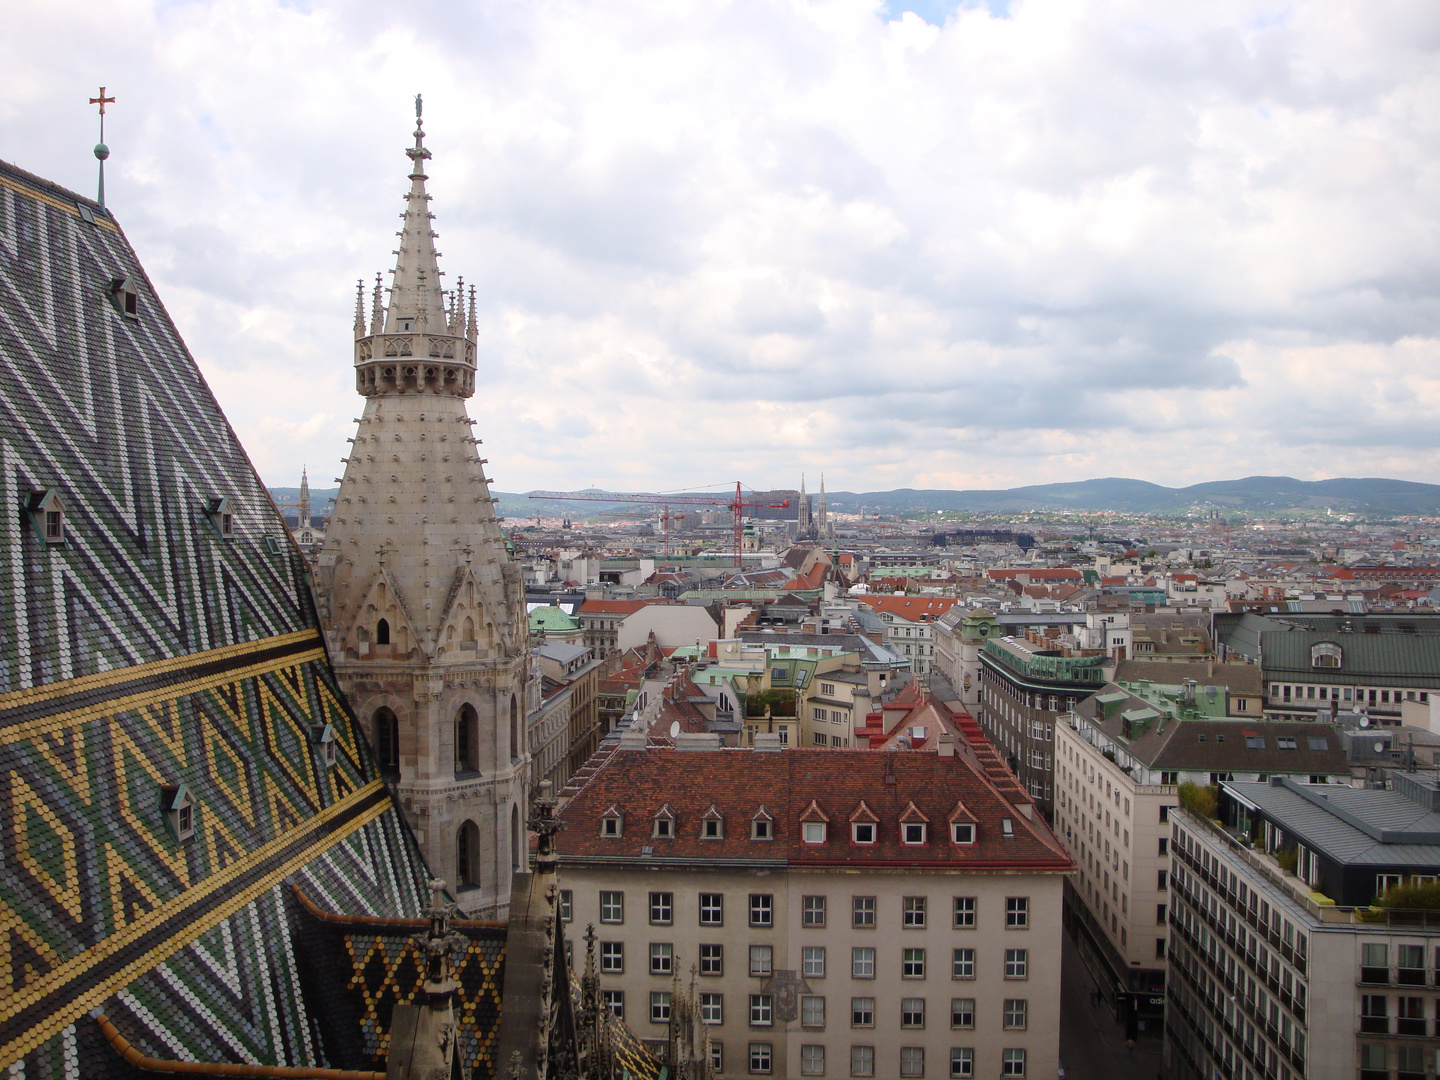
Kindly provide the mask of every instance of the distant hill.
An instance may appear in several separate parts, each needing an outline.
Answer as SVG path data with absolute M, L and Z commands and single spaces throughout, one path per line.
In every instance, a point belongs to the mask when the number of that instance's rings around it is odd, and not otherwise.
M 827 496 L 829 505 L 843 512 L 857 512 L 861 507 L 891 513 L 946 510 L 981 512 L 1078 509 L 1141 513 L 1177 512 L 1200 506 L 1257 512 L 1303 509 L 1391 515 L 1440 514 L 1440 485 L 1376 478 L 1341 478 L 1305 482 L 1289 477 L 1254 476 L 1236 480 L 1206 482 L 1181 488 L 1171 488 L 1135 479 L 1111 478 L 993 490 L 904 490 L 859 493 L 839 492 Z
M 831 492 L 826 495 L 829 507 L 839 512 L 878 511 L 890 514 L 945 511 L 1014 513 L 1035 510 L 1104 510 L 1135 513 L 1179 512 L 1202 506 L 1259 513 L 1301 509 L 1380 515 L 1440 515 L 1440 485 L 1381 478 L 1338 478 L 1310 482 L 1281 476 L 1251 476 L 1242 479 L 1206 482 L 1176 489 L 1135 479 L 1109 478 L 1002 489 L 902 489 L 879 492 Z M 538 510 L 548 517 L 564 514 L 579 518 L 623 510 L 645 513 L 644 506 L 586 501 L 538 501 L 528 499 L 526 493 L 495 492 L 498 513 L 511 520 L 533 518 Z M 317 513 L 339 489 L 312 489 L 312 501 Z M 293 502 L 298 496 L 298 488 L 271 488 L 278 501 Z

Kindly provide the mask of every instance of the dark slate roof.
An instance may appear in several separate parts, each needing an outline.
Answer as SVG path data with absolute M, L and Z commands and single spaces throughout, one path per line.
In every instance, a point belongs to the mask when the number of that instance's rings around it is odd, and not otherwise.
M 1074 865 L 1039 816 L 1028 820 L 960 754 L 945 759 L 932 752 L 901 753 L 863 750 L 791 749 L 769 752 L 737 748 L 705 751 L 652 748 L 644 750 L 621 749 L 609 755 L 558 815 L 568 827 L 557 837 L 562 860 L 664 863 L 765 863 L 790 866 L 965 867 L 1067 872 Z M 878 842 L 871 846 L 851 844 L 849 823 L 862 801 L 878 822 Z M 898 825 L 912 803 L 930 824 L 926 845 L 901 844 Z M 951 845 L 947 822 L 960 803 L 978 825 L 975 845 Z M 818 811 L 829 823 L 827 842 L 814 845 L 801 843 L 801 819 Z M 723 840 L 700 839 L 701 821 L 712 805 L 725 817 Z M 652 817 L 667 804 L 675 816 L 675 837 L 661 840 L 652 836 Z M 750 820 L 763 808 L 774 820 L 774 841 L 751 840 Z M 621 837 L 601 837 L 601 818 L 614 806 L 625 814 Z M 1010 818 L 1015 836 L 1003 838 L 1001 818 Z
M 1282 827 L 1287 835 L 1341 863 L 1380 866 L 1411 866 L 1434 873 L 1440 866 L 1440 814 L 1394 790 L 1358 789 L 1337 785 L 1314 786 L 1234 782 L 1223 785 L 1226 790 Z
M 99 1007 L 139 1052 L 159 1059 L 297 1065 L 325 1064 L 330 1048 L 317 1039 L 316 1011 L 328 1007 L 303 978 L 298 927 L 287 912 L 281 882 L 293 877 L 325 906 L 364 915 L 418 914 L 426 870 L 329 668 L 300 553 L 119 227 L 93 203 L 0 162 L 0 499 L 5 507 L 0 560 L 0 953 L 0 1069 L 22 1060 L 25 1078 L 132 1076 L 88 1013 Z M 26 507 L 37 490 L 57 494 L 65 514 L 64 543 L 48 545 Z M 193 798 L 195 837 L 182 844 L 161 811 L 162 799 Z M 128 277 L 138 297 L 136 318 L 127 318 L 111 299 L 111 282 Z M 227 497 L 234 515 L 234 538 L 221 537 L 206 500 Z M 313 740 L 329 725 L 339 758 L 327 769 Z
M 1430 688 L 1440 685 L 1440 634 L 1374 633 L 1334 633 L 1310 630 L 1293 630 L 1262 633 L 1262 667 L 1267 680 L 1363 684 L 1388 683 L 1393 686 Z M 1343 651 L 1340 668 L 1313 668 L 1311 660 L 1311 647 L 1322 642 L 1337 644 Z
M 1124 738 L 1123 713 L 1138 710 L 1158 711 L 1149 702 L 1110 683 L 1099 693 L 1080 701 L 1074 709 L 1150 769 L 1205 772 L 1249 772 L 1304 775 L 1342 775 L 1350 772 L 1338 728 L 1307 722 L 1257 721 L 1234 719 L 1152 721 L 1137 740 Z M 1106 720 L 1097 699 L 1121 694 L 1125 699 Z M 1280 738 L 1294 738 L 1296 749 L 1280 749 Z M 1248 745 L 1246 737 L 1260 739 L 1263 745 L 1255 749 Z M 1324 748 L 1312 748 L 1311 740 L 1323 740 Z

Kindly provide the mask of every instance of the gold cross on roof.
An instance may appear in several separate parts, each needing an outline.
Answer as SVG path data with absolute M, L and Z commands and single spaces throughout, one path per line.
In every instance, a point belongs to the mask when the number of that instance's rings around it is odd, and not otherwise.
M 115 97 L 106 97 L 105 92 L 106 88 L 103 85 L 99 90 L 100 96 L 96 98 L 89 98 L 89 104 L 99 104 L 99 112 L 102 117 L 105 113 L 105 105 L 116 101 Z

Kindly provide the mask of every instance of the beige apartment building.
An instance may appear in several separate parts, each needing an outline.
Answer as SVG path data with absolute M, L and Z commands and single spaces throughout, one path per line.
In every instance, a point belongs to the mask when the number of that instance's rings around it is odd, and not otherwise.
M 677 973 L 687 986 L 693 974 L 719 1077 L 1053 1077 L 1057 1074 L 1062 883 L 1074 865 L 1017 785 L 1003 790 L 988 780 L 967 746 L 946 743 L 935 753 L 885 754 L 850 750 L 649 748 L 630 737 L 569 792 L 560 811 L 561 905 L 572 939 L 594 926 L 603 998 L 634 1030 L 658 1043 L 665 1038 Z
M 1304 782 L 1346 784 L 1350 775 L 1338 731 L 1330 725 L 1250 722 L 1201 716 L 1206 688 L 1191 687 L 1190 698 L 1143 697 L 1113 683 L 1081 702 L 1056 725 L 1056 779 L 1055 830 L 1080 868 L 1067 893 L 1067 919 L 1077 928 L 1081 956 L 1104 989 L 1118 1019 L 1138 1034 L 1159 1034 L 1162 1024 L 1169 938 L 1171 811 L 1179 804 L 1178 785 L 1183 782 L 1207 785 L 1238 779 L 1251 781 L 1289 775 Z

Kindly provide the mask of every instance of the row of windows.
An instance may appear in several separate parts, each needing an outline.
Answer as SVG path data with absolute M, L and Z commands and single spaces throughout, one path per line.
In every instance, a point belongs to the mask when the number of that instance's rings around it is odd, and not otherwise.
M 648 971 L 654 975 L 669 976 L 675 972 L 676 955 L 673 942 L 653 942 L 648 944 Z M 703 943 L 698 946 L 699 955 L 696 970 L 700 976 L 720 976 L 724 974 L 724 945 L 717 943 Z M 600 971 L 604 974 L 623 974 L 625 970 L 625 942 L 602 940 L 599 944 Z M 768 978 L 773 974 L 774 951 L 771 945 L 751 944 L 748 948 L 748 973 L 751 977 Z M 851 978 L 874 979 L 877 971 L 877 950 L 873 947 L 851 947 Z M 928 950 L 924 948 L 906 948 L 901 950 L 901 976 L 907 979 L 923 979 L 927 977 Z M 951 978 L 959 980 L 976 979 L 976 948 L 953 948 L 950 956 Z M 1028 948 L 1007 948 L 1003 950 L 1003 976 L 1010 981 L 1028 979 Z M 827 951 L 825 946 L 805 946 L 802 951 L 802 973 L 807 978 L 826 977 Z
M 675 912 L 674 892 L 648 892 L 648 916 L 651 925 L 673 925 Z M 698 921 L 701 926 L 724 926 L 724 893 L 699 893 L 698 898 Z M 808 895 L 801 898 L 802 926 L 822 929 L 828 923 L 828 896 Z M 928 898 L 923 896 L 902 897 L 902 927 L 914 929 L 926 929 L 929 909 Z M 600 923 L 623 924 L 625 916 L 625 897 L 623 891 L 602 890 L 599 894 Z M 851 927 L 856 928 L 875 928 L 877 921 L 877 898 L 873 896 L 851 896 Z M 774 894 L 748 894 L 749 926 L 773 927 Z M 952 897 L 951 926 L 955 929 L 975 928 L 977 919 L 977 898 Z M 1024 930 L 1029 924 L 1029 897 L 1006 897 L 1005 902 L 1005 927 Z M 573 890 L 560 890 L 561 920 L 568 922 L 573 919 Z
M 771 1075 L 775 1066 L 773 1043 L 767 1042 L 750 1042 L 746 1049 L 746 1068 L 750 1075 Z M 957 1080 L 969 1080 L 975 1076 L 976 1050 L 971 1047 L 951 1047 L 948 1053 L 948 1076 Z M 867 1078 L 876 1076 L 876 1047 L 869 1045 L 851 1045 L 849 1049 L 849 1076 Z M 824 1076 L 827 1072 L 827 1047 L 822 1044 L 802 1044 L 800 1048 L 800 1076 Z M 923 1078 L 926 1074 L 925 1047 L 903 1046 L 899 1049 L 898 1076 L 906 1078 Z M 1000 1076 L 1007 1078 L 1024 1078 L 1026 1074 L 1026 1050 L 1022 1048 L 1005 1048 L 1000 1053 Z M 717 1076 L 725 1070 L 725 1052 L 723 1043 L 711 1040 L 710 1045 L 710 1063 L 713 1071 Z
M 666 805 L 652 819 L 652 838 L 673 839 L 679 835 L 676 815 Z M 898 836 L 903 845 L 923 845 L 929 842 L 928 823 L 922 820 L 899 823 Z M 725 835 L 723 816 L 713 806 L 700 821 L 699 839 L 720 841 Z M 851 842 L 858 845 L 872 845 L 879 841 L 879 824 L 872 821 L 856 821 L 851 823 Z M 772 841 L 775 837 L 773 818 L 763 809 L 751 819 L 750 839 L 756 841 Z M 619 838 L 624 835 L 624 814 L 612 806 L 601 819 L 601 837 Z M 828 840 L 828 821 L 804 821 L 801 827 L 801 839 L 804 844 L 825 844 Z M 974 822 L 953 821 L 949 823 L 950 842 L 957 845 L 969 845 L 975 843 L 976 829 Z M 840 736 L 830 738 L 818 733 L 814 736 L 816 745 L 845 745 L 847 740 Z M 462 737 L 461 730 L 457 724 L 457 770 Z
M 748 995 L 747 1012 L 749 1027 L 771 1027 L 775 1021 L 774 995 L 757 993 Z M 805 1029 L 823 1029 L 826 1025 L 826 997 L 818 995 L 802 995 L 799 1000 L 800 1024 Z M 909 1030 L 925 1029 L 927 1022 L 927 1002 L 925 998 L 912 997 L 901 999 L 899 1018 L 901 1028 Z M 999 1010 L 1003 1030 L 1026 1030 L 1028 1026 L 1028 999 L 1003 999 Z M 976 998 L 951 998 L 948 1023 L 952 1030 L 975 1030 Z M 850 1027 L 858 1029 L 874 1028 L 876 1024 L 876 999 L 872 997 L 852 997 L 850 1005 Z M 707 992 L 699 995 L 701 1023 L 714 1026 L 723 1025 L 725 1020 L 724 994 Z M 666 1024 L 671 1020 L 672 996 L 671 991 L 651 991 L 649 995 L 649 1019 L 651 1023 Z M 624 991 L 607 990 L 605 1000 L 612 1010 L 622 1017 L 624 1010 Z

